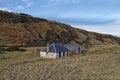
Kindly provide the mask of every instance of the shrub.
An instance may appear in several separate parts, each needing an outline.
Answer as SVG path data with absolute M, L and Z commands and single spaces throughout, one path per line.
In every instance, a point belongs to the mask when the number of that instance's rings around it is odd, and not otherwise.
M 14 51 L 18 51 L 25 52 L 26 50 L 18 47 L 16 46 L 12 46 L 10 47 L 9 47 L 5 50 L 8 51 L 13 52 Z
M 24 52 L 27 50 L 20 48 L 19 51 Z
M 0 47 L 0 54 L 3 54 L 5 50 L 4 47 Z

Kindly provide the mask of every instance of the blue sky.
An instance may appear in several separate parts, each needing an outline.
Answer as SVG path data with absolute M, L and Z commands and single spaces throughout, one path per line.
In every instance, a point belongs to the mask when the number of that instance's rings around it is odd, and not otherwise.
M 45 18 L 52 20 L 53 20 L 69 24 L 75 27 L 81 28 L 86 30 L 93 31 L 97 32 L 110 34 L 118 36 L 120 36 L 120 4 L 120 0 L 0 0 L 0 8 L 1 10 L 5 10 L 14 12 L 19 13 L 25 13 L 29 14 L 33 16 Z

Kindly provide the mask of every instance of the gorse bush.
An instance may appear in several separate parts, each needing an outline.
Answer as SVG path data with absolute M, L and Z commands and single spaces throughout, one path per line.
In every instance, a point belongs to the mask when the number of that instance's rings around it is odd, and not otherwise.
M 6 48 L 6 51 L 11 51 L 9 52 L 18 51 L 25 52 L 26 50 L 18 47 L 16 46 L 13 46 Z
M 4 47 L 0 47 L 0 54 L 2 54 L 5 50 L 5 48 Z
M 19 51 L 24 52 L 27 50 L 20 48 L 19 47 Z

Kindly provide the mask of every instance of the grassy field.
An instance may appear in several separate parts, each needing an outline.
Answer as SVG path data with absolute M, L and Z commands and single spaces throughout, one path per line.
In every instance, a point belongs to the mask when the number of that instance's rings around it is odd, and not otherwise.
M 26 48 L 27 51 L 25 52 L 10 52 L 3 55 L 1 56 L 4 57 L 0 59 L 0 80 L 120 80 L 120 46 L 106 45 L 108 46 L 101 45 L 99 46 L 91 46 L 91 48 L 87 51 L 85 55 L 74 55 L 69 57 L 65 57 L 58 59 L 54 60 L 48 59 L 44 59 L 40 58 L 38 52 L 37 54 L 36 49 L 39 49 L 39 47 L 34 47 Z

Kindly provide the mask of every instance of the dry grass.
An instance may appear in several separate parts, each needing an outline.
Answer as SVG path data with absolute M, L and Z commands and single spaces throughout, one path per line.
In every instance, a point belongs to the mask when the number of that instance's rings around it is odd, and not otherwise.
M 101 46 L 103 47 L 97 46 L 97 47 L 95 46 L 91 48 L 85 56 L 80 55 L 76 55 L 68 57 L 65 57 L 55 60 L 42 59 L 37 56 L 39 55 L 34 53 L 36 52 L 32 49 L 34 48 L 28 49 L 29 50 L 25 53 L 19 53 L 5 54 L 4 56 L 8 58 L 0 60 L 0 80 L 120 80 L 120 46 Z

